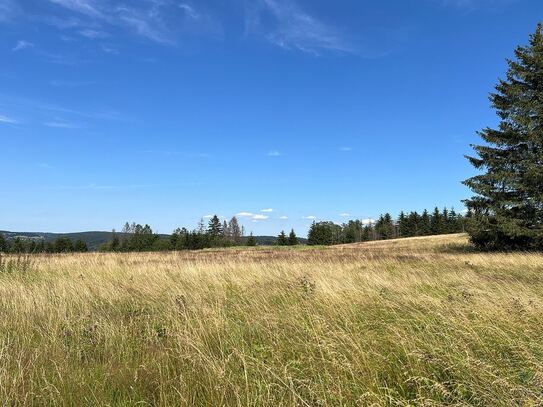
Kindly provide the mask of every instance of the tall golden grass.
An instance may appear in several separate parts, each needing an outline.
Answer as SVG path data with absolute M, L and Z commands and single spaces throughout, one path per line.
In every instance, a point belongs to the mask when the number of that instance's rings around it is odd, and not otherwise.
M 158 254 L 90 254 L 35 256 L 28 267 L 0 273 L 0 405 L 148 406 L 268 406 L 435 405 L 534 406 L 543 404 L 543 256 L 538 254 L 490 254 L 470 251 L 463 234 L 314 249 L 242 249 Z

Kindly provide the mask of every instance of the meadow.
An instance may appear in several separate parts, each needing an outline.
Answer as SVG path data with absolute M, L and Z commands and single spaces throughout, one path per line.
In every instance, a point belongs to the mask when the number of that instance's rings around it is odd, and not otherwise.
M 466 235 L 449 235 L 327 247 L 218 249 L 197 252 L 43 255 L 20 259 L 4 256 L 0 268 L 0 405 L 12 406 L 185 406 L 407 406 L 420 405 L 539 406 L 543 401 L 543 255 L 534 253 L 480 253 L 469 248 Z

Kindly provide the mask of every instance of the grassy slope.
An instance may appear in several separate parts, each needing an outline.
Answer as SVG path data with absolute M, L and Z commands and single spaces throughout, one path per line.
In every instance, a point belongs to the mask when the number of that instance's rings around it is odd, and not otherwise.
M 455 235 L 369 243 L 314 250 L 256 249 L 213 250 L 195 253 L 141 254 L 96 254 L 36 257 L 33 270 L 22 273 L 0 274 L 0 401 L 23 405 L 134 405 L 137 401 L 149 405 L 301 405 L 310 406 L 363 405 L 541 405 L 543 381 L 543 255 L 531 254 L 482 254 L 468 251 L 464 235 Z

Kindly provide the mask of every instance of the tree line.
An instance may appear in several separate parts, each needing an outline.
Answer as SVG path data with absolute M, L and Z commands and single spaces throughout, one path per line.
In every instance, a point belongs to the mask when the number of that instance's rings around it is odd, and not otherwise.
M 126 223 L 120 234 L 113 231 L 112 239 L 100 247 L 101 251 L 123 252 L 142 251 L 168 251 L 195 250 L 246 245 L 247 246 L 256 246 L 257 242 L 252 233 L 246 238 L 244 228 L 240 224 L 235 216 L 228 221 L 221 222 L 218 216 L 214 215 L 206 225 L 202 219 L 194 230 L 183 228 L 176 228 L 170 236 L 164 237 L 154 233 L 150 226 L 133 223 Z
M 172 234 L 168 236 L 160 235 L 154 232 L 151 226 L 126 222 L 119 234 L 113 229 L 111 239 L 106 243 L 100 246 L 99 250 L 105 252 L 132 252 L 198 250 L 209 248 L 215 248 L 237 246 L 257 246 L 258 243 L 252 232 L 246 237 L 244 227 L 240 225 L 235 215 L 228 221 L 220 221 L 219 217 L 215 214 L 206 225 L 202 219 L 194 230 L 189 230 L 183 227 L 175 229 Z M 82 240 L 73 241 L 66 237 L 61 237 L 49 243 L 42 239 L 18 237 L 10 240 L 0 234 L 0 252 L 11 253 L 60 253 L 87 252 L 88 248 L 86 243 Z M 299 241 L 293 229 L 288 236 L 282 231 L 275 240 L 275 245 L 284 246 L 298 245 Z
M 374 222 L 367 223 L 360 220 L 352 220 L 340 225 L 330 222 L 313 222 L 308 233 L 308 245 L 328 245 L 352 243 L 365 241 L 393 239 L 401 237 L 422 236 L 463 232 L 467 217 L 446 208 L 441 211 L 437 208 L 430 214 L 426 209 L 420 214 L 415 211 L 408 213 L 401 212 L 396 220 L 388 213 L 382 215 Z M 100 247 L 99 251 L 108 252 L 180 251 L 237 246 L 257 246 L 257 241 L 253 234 L 246 236 L 236 217 L 221 222 L 216 214 L 205 224 L 202 219 L 195 229 L 176 228 L 170 236 L 158 235 L 150 226 L 127 222 L 119 234 L 113 229 L 111 239 Z M 64 236 L 48 243 L 43 240 L 18 238 L 8 241 L 0 233 L 0 252 L 23 253 L 58 253 L 87 252 L 88 248 L 83 240 L 72 241 Z M 288 235 L 283 231 L 277 236 L 274 246 L 297 246 L 300 242 L 293 228 Z
M 465 216 L 452 209 L 445 208 L 441 211 L 436 207 L 431 214 L 426 209 L 420 214 L 415 211 L 408 213 L 401 212 L 398 218 L 394 219 L 389 213 L 382 215 L 374 222 L 364 222 L 360 220 L 351 220 L 340 225 L 330 221 L 318 222 L 313 222 L 308 233 L 308 245 L 329 245 L 353 243 L 366 241 L 394 239 L 404 237 L 422 236 L 457 233 L 464 232 L 469 214 Z
M 75 242 L 66 237 L 60 237 L 52 241 L 47 242 L 43 239 L 26 238 L 18 237 L 14 239 L 7 239 L 0 233 L 0 252 L 7 253 L 15 253 L 19 254 L 28 253 L 47 253 L 51 254 L 56 253 L 78 253 L 88 252 L 87 243 L 80 239 L 76 240 Z

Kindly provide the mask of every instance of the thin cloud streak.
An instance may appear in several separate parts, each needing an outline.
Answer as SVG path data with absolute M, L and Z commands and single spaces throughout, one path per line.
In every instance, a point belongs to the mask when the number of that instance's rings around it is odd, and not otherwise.
M 79 129 L 83 127 L 83 126 L 79 124 L 62 121 L 50 121 L 52 122 L 47 122 L 43 123 L 44 126 L 52 128 L 63 129 Z
M 96 8 L 96 6 L 93 1 L 87 0 L 48 0 L 51 2 L 76 12 L 92 17 L 100 18 L 101 19 L 105 18 L 104 14 Z
M 19 13 L 19 7 L 15 1 L 11 0 L 0 0 L 0 22 L 9 22 L 13 20 L 15 16 Z
M 76 88 L 90 86 L 98 84 L 98 82 L 94 81 L 74 81 L 56 80 L 52 80 L 48 82 L 50 86 L 61 88 Z
M 39 187 L 36 189 L 45 190 L 57 190 L 61 191 L 66 190 L 68 191 L 73 190 L 120 190 L 143 189 L 177 188 L 182 187 L 190 187 L 199 186 L 202 184 L 198 182 L 186 182 L 188 183 L 168 184 L 139 184 L 117 185 L 98 184 L 78 185 L 73 185 L 71 186 L 67 185 L 49 186 Z
M 108 38 L 109 34 L 105 32 L 91 29 L 83 29 L 78 32 L 80 35 L 89 39 L 101 39 Z
M 32 118 L 23 122 L 26 124 L 36 124 L 54 128 L 65 128 L 63 129 L 92 127 L 100 122 L 109 121 L 134 122 L 136 121 L 124 117 L 116 111 L 85 111 L 77 110 L 36 100 L 17 97 L 0 93 L 0 106 L 10 106 L 10 110 L 17 113 L 17 115 Z M 14 124 L 22 123 L 9 115 L 3 114 L 3 118 L 0 122 Z
M 152 41 L 165 45 L 176 45 L 176 34 L 183 31 L 217 31 L 217 23 L 209 16 L 203 14 L 187 3 L 178 4 L 172 0 L 153 0 L 146 2 L 136 2 L 124 3 L 116 1 L 100 2 L 93 0 L 48 0 L 52 3 L 85 17 L 85 21 L 77 20 L 71 20 L 67 22 L 57 19 L 51 21 L 55 26 L 69 28 L 79 28 L 79 34 L 91 39 L 102 39 L 110 35 L 99 28 L 104 25 L 129 30 Z
M 353 49 L 335 32 L 336 30 L 307 13 L 294 1 L 278 0 L 258 0 L 247 5 L 245 13 L 245 26 L 246 34 L 261 34 L 270 42 L 285 49 L 295 49 L 318 56 L 324 51 L 329 52 L 354 53 Z
M 0 123 L 9 124 L 17 124 L 18 122 L 16 120 L 4 115 L 0 114 Z
M 200 17 L 200 15 L 196 12 L 194 8 L 187 4 L 180 4 L 179 7 L 180 8 L 190 17 L 193 19 L 198 20 Z
M 28 41 L 23 40 L 19 40 L 12 50 L 14 52 L 20 51 L 25 49 L 34 47 L 34 44 Z

